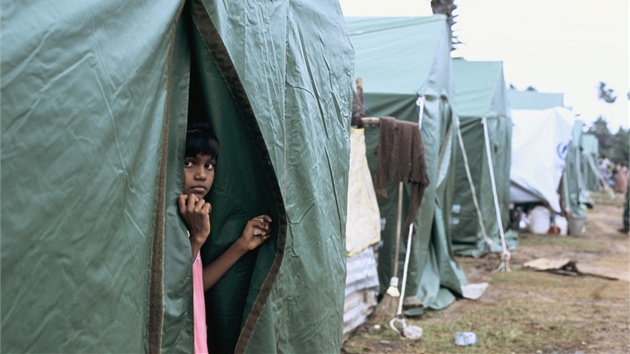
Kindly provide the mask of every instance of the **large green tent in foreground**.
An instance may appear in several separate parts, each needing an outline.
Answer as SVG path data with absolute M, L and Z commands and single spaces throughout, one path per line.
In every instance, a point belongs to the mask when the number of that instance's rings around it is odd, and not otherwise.
M 175 201 L 182 187 L 182 164 L 188 110 L 206 113 L 223 145 L 212 194 L 212 236 L 201 254 L 206 264 L 236 239 L 248 219 L 263 212 L 273 218 L 272 240 L 240 260 L 207 295 L 210 351 L 214 353 L 249 352 L 339 352 L 341 346 L 345 271 L 345 223 L 353 53 L 337 1 L 190 1 L 158 0 L 149 2 L 57 0 L 25 3 L 5 2 L 2 6 L 2 180 L 1 239 L 2 255 L 2 352 L 124 353 L 192 352 L 191 250 Z
M 428 17 L 393 18 L 346 18 L 350 38 L 356 53 L 355 66 L 355 77 L 363 79 L 364 103 L 367 115 L 375 117 L 390 116 L 400 120 L 417 122 L 422 114 L 421 129 L 430 184 L 425 190 L 421 206 L 414 221 L 418 231 L 413 235 L 405 297 L 420 299 L 424 307 L 440 309 L 449 305 L 462 293 L 461 287 L 466 281 L 464 273 L 456 265 L 452 251 L 448 225 L 454 175 L 452 161 L 455 117 L 452 112 L 453 96 L 451 78 L 450 40 L 445 16 L 435 15 Z M 388 186 L 388 198 L 379 198 L 380 216 L 386 220 L 381 236 L 383 243 L 378 256 L 378 270 L 382 293 L 388 287 L 393 270 L 397 209 L 397 182 L 390 182 Z M 375 181 L 376 157 L 374 153 L 377 144 L 379 131 L 378 126 L 366 126 L 366 155 Z M 398 276 L 402 280 L 403 265 L 407 246 L 401 241 L 399 257 Z M 407 212 L 406 206 L 409 192 L 406 188 L 403 215 Z
M 451 214 L 451 228 L 453 247 L 456 254 L 478 257 L 484 255 L 489 251 L 499 252 L 503 251 L 503 240 L 506 240 L 505 250 L 515 248 L 518 242 L 516 232 L 508 229 L 509 219 L 510 189 L 511 138 L 512 124 L 504 77 L 502 62 L 484 61 L 468 61 L 456 58 L 453 62 L 453 75 L 455 95 L 455 108 L 459 121 L 459 132 L 461 132 L 461 143 L 456 147 L 455 170 L 458 177 L 455 181 Z

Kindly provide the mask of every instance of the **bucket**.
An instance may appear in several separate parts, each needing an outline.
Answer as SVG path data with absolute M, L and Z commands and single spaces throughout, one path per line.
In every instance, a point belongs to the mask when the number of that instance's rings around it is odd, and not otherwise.
M 569 234 L 573 236 L 583 236 L 586 230 L 586 221 L 585 217 L 570 217 L 569 220 L 569 224 L 568 226 L 569 230 Z
M 531 233 L 538 234 L 547 234 L 550 227 L 550 211 L 546 207 L 540 206 L 535 206 L 529 213 L 529 217 L 530 223 L 529 228 Z

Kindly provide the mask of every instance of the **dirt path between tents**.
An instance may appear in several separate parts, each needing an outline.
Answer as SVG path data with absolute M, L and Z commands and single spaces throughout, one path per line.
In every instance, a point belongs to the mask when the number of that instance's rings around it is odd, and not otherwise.
M 622 194 L 613 198 L 597 194 L 595 207 L 587 212 L 586 233 L 580 237 L 570 236 L 519 234 L 520 244 L 512 253 L 511 272 L 495 271 L 500 262 L 497 254 L 480 259 L 458 257 L 457 262 L 467 275 L 469 284 L 485 282 L 490 285 L 479 300 L 459 300 L 439 312 L 428 310 L 420 317 L 406 319 L 407 324 L 420 326 L 424 333 L 420 340 L 401 338 L 384 323 L 369 322 L 357 329 L 344 344 L 342 353 L 556 353 L 630 353 L 630 236 L 618 231 L 622 226 Z M 537 271 L 523 265 L 539 258 L 568 259 L 576 263 L 579 274 L 560 274 L 549 271 Z M 466 347 L 454 345 L 454 333 L 460 331 L 474 332 L 478 339 L 477 344 Z

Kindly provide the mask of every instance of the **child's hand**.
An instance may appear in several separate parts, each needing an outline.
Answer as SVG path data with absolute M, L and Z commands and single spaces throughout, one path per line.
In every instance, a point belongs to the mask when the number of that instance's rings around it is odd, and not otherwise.
M 211 228 L 209 215 L 211 211 L 211 205 L 201 198 L 193 194 L 188 195 L 180 195 L 178 199 L 179 209 L 181 215 L 190 233 L 190 240 L 194 258 L 196 256 L 201 247 L 205 242 L 210 233 Z
M 271 225 L 272 219 L 267 215 L 260 215 L 248 221 L 238 241 L 243 248 L 249 251 L 255 249 L 263 243 L 270 237 Z

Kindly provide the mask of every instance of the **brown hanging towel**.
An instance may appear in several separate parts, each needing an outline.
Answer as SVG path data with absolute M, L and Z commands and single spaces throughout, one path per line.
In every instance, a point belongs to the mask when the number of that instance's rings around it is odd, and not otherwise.
M 375 187 L 375 192 L 382 197 L 387 197 L 387 182 L 393 181 L 411 183 L 411 191 L 408 211 L 403 230 L 409 230 L 409 226 L 413 221 L 420 206 L 425 189 L 429 183 L 423 143 L 418 123 L 397 120 L 392 117 L 381 117 L 379 139 L 375 153 L 377 154 L 377 167 Z

